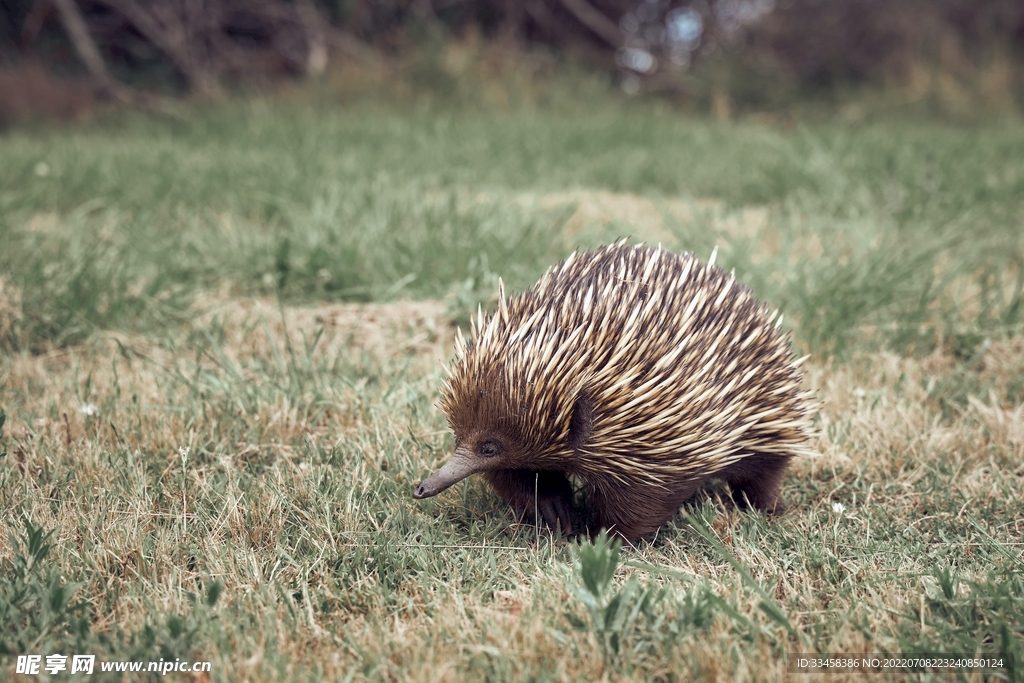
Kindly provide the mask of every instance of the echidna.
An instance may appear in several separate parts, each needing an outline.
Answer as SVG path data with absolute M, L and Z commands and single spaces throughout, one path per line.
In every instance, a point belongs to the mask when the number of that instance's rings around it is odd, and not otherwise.
M 781 510 L 780 481 L 792 456 L 807 452 L 811 413 L 810 395 L 801 390 L 801 360 L 794 359 L 788 336 L 778 328 L 782 321 L 731 275 L 690 255 L 618 243 L 593 251 L 577 252 L 549 270 L 534 287 L 507 300 L 499 282 L 499 307 L 490 317 L 478 312 L 470 342 L 456 335 L 456 358 L 440 402 L 456 438 L 455 453 L 448 463 L 420 483 L 413 496 L 432 497 L 471 474 L 481 473 L 521 519 L 571 531 L 575 495 L 569 476 L 582 483 L 593 514 L 594 529 L 606 528 L 630 541 L 656 531 L 709 476 L 727 480 L 740 503 L 771 512 Z

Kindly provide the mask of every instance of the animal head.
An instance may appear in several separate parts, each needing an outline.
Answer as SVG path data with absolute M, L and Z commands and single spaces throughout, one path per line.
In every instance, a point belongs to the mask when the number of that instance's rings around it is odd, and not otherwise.
M 449 462 L 422 482 L 413 493 L 416 498 L 426 498 L 434 495 L 472 474 L 497 469 L 537 468 L 545 459 L 554 458 L 563 449 L 569 415 L 561 416 L 558 410 L 547 411 L 550 419 L 537 422 L 538 397 L 522 380 L 513 381 L 503 363 L 493 359 L 481 365 L 467 361 L 457 366 L 442 395 L 440 406 L 447 415 L 455 440 L 455 451 Z

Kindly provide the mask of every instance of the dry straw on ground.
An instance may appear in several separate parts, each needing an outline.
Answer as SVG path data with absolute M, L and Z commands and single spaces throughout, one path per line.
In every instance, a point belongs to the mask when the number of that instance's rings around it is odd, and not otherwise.
M 60 554 L 86 567 L 82 596 L 99 606 L 119 587 L 120 595 L 101 612 L 94 629 L 139 629 L 148 611 L 187 612 L 185 593 L 197 580 L 215 577 L 226 584 L 225 601 L 295 628 L 235 633 L 235 645 L 247 657 L 218 663 L 236 679 L 266 679 L 264 653 L 273 645 L 298 667 L 314 662 L 327 677 L 344 675 L 374 652 L 376 678 L 457 681 L 467 657 L 508 657 L 521 674 L 547 666 L 554 677 L 611 681 L 594 640 L 567 629 L 560 613 L 572 606 L 567 570 L 555 547 L 534 546 L 532 532 L 518 532 L 512 546 L 462 526 L 450 530 L 451 543 L 474 556 L 496 555 L 518 588 L 486 592 L 469 588 L 443 600 L 417 582 L 400 582 L 388 599 L 382 583 L 394 578 L 371 571 L 343 590 L 331 578 L 330 563 L 372 553 L 394 515 L 431 527 L 430 514 L 461 520 L 479 513 L 462 508 L 465 498 L 455 490 L 433 509 L 402 496 L 373 508 L 383 462 L 392 465 L 383 474 L 408 488 L 444 456 L 444 426 L 439 414 L 413 420 L 399 405 L 436 394 L 440 362 L 450 356 L 452 331 L 438 302 L 281 308 L 271 301 L 212 297 L 200 301 L 196 319 L 175 343 L 108 334 L 69 350 L 9 357 L 0 368 L 5 396 L 18 398 L 8 424 L 11 465 L 23 490 L 9 499 L 38 524 L 55 529 Z M 846 364 L 809 363 L 808 381 L 821 397 L 819 457 L 796 462 L 786 483 L 791 510 L 772 524 L 773 533 L 825 536 L 842 526 L 844 538 L 871 538 L 881 510 L 925 536 L 945 524 L 967 525 L 974 510 L 1006 504 L 1024 494 L 1024 409 L 1005 400 L 1009 383 L 1024 372 L 1024 342 L 1019 338 L 993 343 L 979 360 L 974 377 L 987 392 L 966 397 L 953 414 L 944 416 L 934 387 L 957 373 L 957 360 L 941 353 L 914 360 L 884 353 L 862 354 Z M 920 557 L 866 556 L 832 547 L 842 574 L 865 588 L 840 591 L 811 564 L 782 567 L 757 544 L 736 538 L 747 517 L 711 489 L 711 501 L 720 512 L 711 528 L 761 585 L 772 585 L 797 629 L 805 630 L 842 612 L 866 615 L 878 629 L 894 628 L 903 605 L 918 598 L 916 583 L 896 583 L 878 591 L 870 585 L 890 573 L 928 572 Z M 719 617 L 709 631 L 685 641 L 702 680 L 779 679 L 784 666 L 765 642 L 734 660 L 724 660 L 722 646 L 733 638 L 730 620 Z M 736 592 L 735 573 L 718 557 L 694 550 L 693 537 L 672 526 L 662 531 L 658 543 L 630 550 L 632 559 L 710 582 L 711 589 L 726 595 Z M 315 412 L 301 389 L 258 391 L 243 401 L 245 385 L 285 381 L 273 368 L 292 348 L 299 356 L 320 329 L 324 330 L 309 365 L 326 372 L 340 356 L 363 368 L 343 383 L 324 376 L 328 404 Z M 947 484 L 963 505 L 935 508 L 937 498 L 916 485 L 936 467 L 953 470 Z M 872 650 L 853 624 L 836 628 L 827 646 L 851 652 Z M 344 496 L 325 500 L 316 487 L 328 470 L 345 468 Z M 309 461 L 304 443 L 343 449 L 335 465 Z M 1017 510 L 995 534 L 1005 542 L 1024 537 L 1024 517 Z M 303 598 L 296 617 L 271 589 L 285 584 Z M 281 540 L 288 535 L 309 550 L 300 562 L 286 561 Z M 256 461 L 264 483 L 242 490 L 237 481 Z M 391 392 L 369 391 L 368 381 L 403 373 Z M 736 605 L 743 614 L 757 618 L 757 598 L 751 594 Z M 673 664 L 650 660 L 646 673 L 666 676 Z M 571 656 L 551 631 L 561 631 L 579 654 Z M 825 480 L 832 482 L 813 496 L 802 483 Z M 445 572 L 444 549 L 415 551 L 436 553 L 436 571 Z M 90 496 L 69 497 L 67 476 Z M 402 553 L 406 539 L 395 538 L 390 553 Z M 501 518 L 508 513 L 496 506 L 483 514 Z M 4 537 L 0 554 L 10 558 L 12 549 Z

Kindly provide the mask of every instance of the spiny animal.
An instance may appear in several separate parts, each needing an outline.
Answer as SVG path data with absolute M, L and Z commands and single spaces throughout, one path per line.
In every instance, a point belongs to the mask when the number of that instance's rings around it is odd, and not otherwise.
M 771 512 L 781 511 L 780 482 L 792 456 L 809 452 L 811 395 L 801 390 L 801 359 L 795 359 L 788 336 L 780 330 L 781 317 L 760 302 L 734 276 L 693 256 L 642 246 L 626 246 L 624 241 L 592 251 L 577 252 L 549 270 L 534 287 L 508 299 L 500 282 L 498 308 L 489 317 L 478 311 L 469 342 L 457 333 L 456 357 L 440 402 L 456 438 L 455 454 L 443 467 L 419 483 L 413 497 L 430 498 L 473 473 L 481 473 L 521 520 L 572 530 L 574 493 L 569 476 L 582 483 L 593 517 L 593 530 L 605 528 L 631 541 L 657 530 L 712 475 L 729 482 L 738 502 Z

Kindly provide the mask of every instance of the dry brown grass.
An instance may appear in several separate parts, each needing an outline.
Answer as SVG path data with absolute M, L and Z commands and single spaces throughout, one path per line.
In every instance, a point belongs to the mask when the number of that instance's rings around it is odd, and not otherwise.
M 284 679 L 315 670 L 327 680 L 356 672 L 367 679 L 455 681 L 484 668 L 507 680 L 541 675 L 556 680 L 614 680 L 593 637 L 570 629 L 562 613 L 576 610 L 565 543 L 535 540 L 532 529 L 505 530 L 509 515 L 478 482 L 460 485 L 433 503 L 417 503 L 407 494 L 418 477 L 445 458 L 443 421 L 432 404 L 453 337 L 440 304 L 431 302 L 282 308 L 271 301 L 210 296 L 199 301 L 196 319 L 171 340 L 104 334 L 81 346 L 46 354 L 6 356 L 0 369 L 9 438 L 6 503 L 57 534 L 57 560 L 67 573 L 86 580 L 81 592 L 95 608 L 94 632 L 137 632 L 157 614 L 188 614 L 188 594 L 201 581 L 223 581 L 220 641 L 207 634 L 198 651 L 233 681 Z M 979 520 L 993 537 L 1019 554 L 1024 528 L 1024 409 L 1012 391 L 1024 368 L 1024 339 L 994 342 L 969 370 L 948 354 L 912 359 L 884 353 L 856 355 L 849 363 L 809 364 L 808 381 L 821 398 L 819 458 L 795 462 L 786 487 L 791 510 L 771 523 L 735 509 L 714 486 L 696 502 L 714 513 L 713 532 L 781 606 L 801 634 L 825 629 L 818 647 L 835 652 L 867 652 L 886 645 L 908 619 L 900 614 L 934 588 L 932 556 L 900 553 L 912 540 L 943 549 L 966 577 L 981 577 L 997 556 L 976 533 L 954 534 Z M 767 623 L 753 643 L 737 648 L 738 623 L 719 612 L 709 627 L 684 636 L 665 656 L 633 656 L 630 676 L 658 679 L 684 666 L 703 681 L 780 680 L 786 668 Z M 626 553 L 628 560 L 708 582 L 711 591 L 731 598 L 742 617 L 762 624 L 757 595 L 744 589 L 734 570 L 680 523 Z M 298 356 L 321 327 L 324 335 L 309 359 L 306 380 L 331 371 L 320 388 L 267 388 L 285 381 L 279 362 L 300 372 L 302 363 L 288 360 L 287 337 Z M 963 374 L 978 391 L 953 395 L 947 383 Z M 790 551 L 807 540 L 820 554 Z M 14 550 L 4 537 L 0 556 L 10 558 Z M 867 642 L 862 620 L 880 635 Z M 785 650 L 811 649 L 790 640 Z M 645 580 L 668 580 L 642 571 Z
M 764 207 L 749 207 L 739 210 L 726 208 L 721 200 L 693 199 L 677 196 L 646 196 L 634 193 L 585 189 L 557 192 L 521 192 L 503 195 L 492 192 L 467 193 L 458 199 L 465 204 L 499 201 L 530 211 L 565 217 L 561 224 L 563 238 L 570 244 L 589 243 L 609 236 L 630 237 L 637 242 L 663 245 L 667 248 L 678 249 L 684 246 L 673 225 L 690 225 L 697 221 L 708 226 L 708 231 L 720 235 L 726 240 L 738 238 L 755 238 L 768 228 L 769 210 Z
M 0 345 L 9 336 L 13 336 L 15 326 L 22 316 L 21 292 L 19 288 L 7 283 L 5 278 L 0 275 Z

